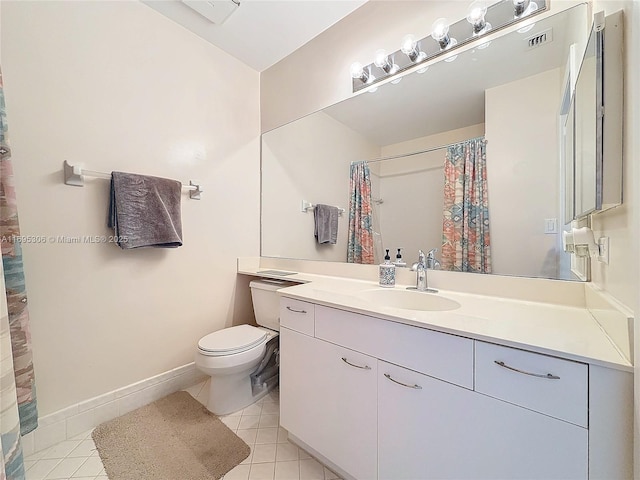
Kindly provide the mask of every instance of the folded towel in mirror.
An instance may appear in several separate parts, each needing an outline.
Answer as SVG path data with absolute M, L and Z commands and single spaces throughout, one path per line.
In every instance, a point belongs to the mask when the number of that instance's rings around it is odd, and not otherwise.
M 336 244 L 337 239 L 339 208 L 327 205 L 319 204 L 314 207 L 314 221 L 315 225 L 314 230 L 314 235 L 318 244 Z
M 182 185 L 180 181 L 156 177 L 119 172 L 112 172 L 111 185 L 111 192 L 108 227 L 113 228 L 118 245 L 123 249 L 127 249 L 150 246 L 174 248 L 182 245 L 181 208 L 181 193 Z

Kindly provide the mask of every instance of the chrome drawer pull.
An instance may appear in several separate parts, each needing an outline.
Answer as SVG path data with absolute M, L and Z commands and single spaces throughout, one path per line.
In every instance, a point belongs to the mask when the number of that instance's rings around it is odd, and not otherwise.
M 408 388 L 417 389 L 422 389 L 422 387 L 416 384 L 412 385 L 406 384 L 398 381 L 394 379 L 388 374 L 385 373 L 384 376 L 388 379 L 395 383 Z
M 502 367 L 516 372 L 519 373 L 536 377 L 548 379 L 560 379 L 560 377 L 552 374 L 551 373 L 545 374 L 539 374 L 523 371 L 507 365 L 504 362 L 500 361 L 495 361 L 493 362 Z
M 308 313 L 304 310 L 297 310 L 290 308 L 292 307 L 287 306 L 286 309 L 292 312 L 304 314 Z
M 371 370 L 371 367 L 367 366 L 369 365 L 360 366 L 352 363 L 348 361 L 345 357 L 341 357 L 342 361 L 351 366 L 356 368 L 368 370 Z

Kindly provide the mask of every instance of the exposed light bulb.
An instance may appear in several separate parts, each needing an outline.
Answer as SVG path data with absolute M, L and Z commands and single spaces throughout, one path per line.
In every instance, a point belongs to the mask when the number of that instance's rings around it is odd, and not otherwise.
M 444 18 L 439 18 L 433 23 L 431 37 L 438 41 L 439 41 L 445 38 L 448 34 L 449 30 L 449 26 L 448 21 Z
M 375 56 L 374 64 L 383 70 L 387 74 L 392 75 L 396 73 L 399 69 L 398 65 L 390 61 L 389 57 L 384 49 L 380 49 L 376 51 Z
M 426 59 L 427 55 L 423 52 L 419 50 L 417 41 L 413 35 L 409 34 L 404 36 L 401 42 L 401 51 L 408 56 L 413 63 L 417 63 L 422 61 Z
M 491 24 L 486 22 L 485 17 L 487 10 L 487 6 L 484 0 L 475 0 L 470 6 L 468 11 L 467 20 L 473 27 L 473 35 L 475 36 L 483 34 L 491 29 Z
M 417 42 L 414 36 L 410 34 L 404 36 L 401 42 L 401 51 L 409 56 L 411 53 L 416 51 L 417 47 Z
M 378 49 L 375 53 L 375 55 L 374 64 L 380 68 L 384 69 L 384 68 L 390 64 L 387 53 L 384 49 Z
M 364 73 L 364 69 L 361 63 L 357 62 L 353 62 L 350 68 L 350 70 L 352 78 L 356 79 L 361 78 Z
M 370 83 L 375 77 L 369 74 L 369 72 L 364 68 L 362 64 L 358 62 L 354 62 L 350 67 L 350 71 L 352 78 L 361 80 L 364 83 Z
M 457 44 L 457 41 L 449 36 L 449 24 L 446 18 L 439 18 L 433 23 L 431 37 L 439 43 L 441 50 L 444 50 L 453 46 Z

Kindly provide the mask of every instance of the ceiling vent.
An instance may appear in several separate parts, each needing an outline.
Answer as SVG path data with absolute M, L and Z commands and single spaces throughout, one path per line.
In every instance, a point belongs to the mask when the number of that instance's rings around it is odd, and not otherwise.
M 234 0 L 217 0 L 213 1 L 197 0 L 182 0 L 182 3 L 189 7 L 211 22 L 220 25 L 237 9 L 241 2 Z
M 536 34 L 526 39 L 528 49 L 535 48 L 553 41 L 553 33 L 551 28 L 550 28 L 542 32 Z

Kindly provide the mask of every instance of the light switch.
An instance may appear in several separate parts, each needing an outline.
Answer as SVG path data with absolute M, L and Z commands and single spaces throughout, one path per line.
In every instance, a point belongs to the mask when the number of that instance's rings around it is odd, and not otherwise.
M 609 237 L 602 237 L 598 239 L 598 251 L 599 249 L 597 260 L 608 265 L 609 263 Z
M 558 233 L 557 228 L 557 218 L 547 218 L 545 220 L 544 233 L 547 234 L 556 234 Z

